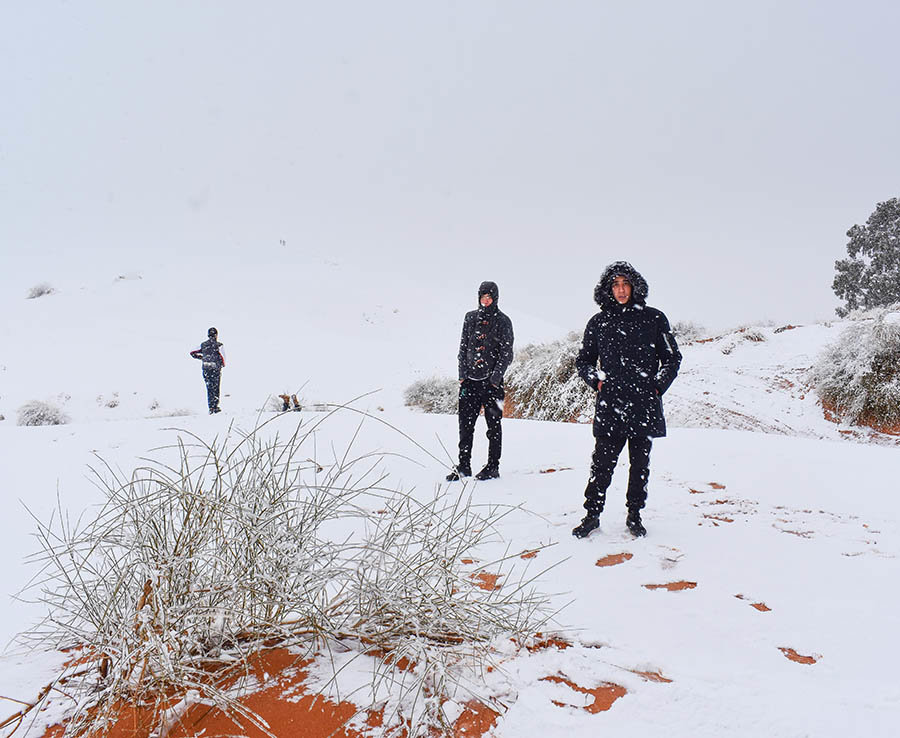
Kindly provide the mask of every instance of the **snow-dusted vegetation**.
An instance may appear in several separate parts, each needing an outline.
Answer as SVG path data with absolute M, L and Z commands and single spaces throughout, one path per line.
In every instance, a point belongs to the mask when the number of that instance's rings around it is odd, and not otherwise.
M 692 321 L 681 320 L 674 322 L 670 327 L 680 346 L 699 340 L 703 340 L 709 337 L 709 333 L 703 325 Z
M 302 424 L 283 442 L 260 427 L 247 435 L 232 431 L 222 440 L 207 443 L 189 433 L 126 478 L 106 466 L 94 473 L 107 501 L 94 519 L 73 526 L 64 510 L 39 527 L 39 598 L 51 614 L 28 635 L 42 647 L 79 648 L 93 657 L 77 679 L 66 676 L 67 692 L 74 702 L 65 735 L 100 735 L 124 700 L 150 707 L 162 733 L 166 717 L 182 702 L 205 701 L 267 733 L 264 722 L 231 695 L 217 688 L 217 678 L 265 645 L 288 644 L 310 655 L 324 651 L 374 656 L 371 691 L 374 700 L 387 683 L 390 696 L 385 725 L 406 725 L 411 736 L 448 730 L 452 722 L 444 713 L 444 705 L 461 688 L 469 691 L 491 658 L 490 644 L 495 638 L 525 640 L 548 621 L 548 601 L 522 577 L 516 586 L 515 556 L 485 564 L 505 571 L 506 588 L 478 587 L 466 558 L 474 548 L 495 537 L 498 523 L 512 508 L 501 505 L 474 505 L 466 490 L 420 499 L 386 486 L 380 456 L 350 450 L 321 465 L 314 459 L 315 437 L 328 417 Z M 403 658 L 416 665 L 415 670 L 397 672 L 394 665 Z
M 56 291 L 49 283 L 43 282 L 32 286 L 27 292 L 26 299 L 33 299 L 52 294 Z
M 438 377 L 434 376 L 418 380 L 404 390 L 404 401 L 407 406 L 415 407 L 429 413 L 454 414 L 458 411 L 459 393 L 460 384 L 456 379 Z
M 506 375 L 507 398 L 515 416 L 543 420 L 566 421 L 580 421 L 592 416 L 595 398 L 593 394 L 577 374 L 575 362 L 581 343 L 581 335 L 572 331 L 564 339 L 548 343 L 527 345 L 517 353 Z
M 900 303 L 891 307 L 872 310 L 851 315 L 847 326 L 836 341 L 822 353 L 812 371 L 812 378 L 823 405 L 839 419 L 849 423 L 866 425 L 878 428 L 897 428 L 900 424 L 900 311 Z
M 39 426 L 62 425 L 69 423 L 71 418 L 57 405 L 46 401 L 35 400 L 26 403 L 17 410 L 17 424 L 21 426 Z

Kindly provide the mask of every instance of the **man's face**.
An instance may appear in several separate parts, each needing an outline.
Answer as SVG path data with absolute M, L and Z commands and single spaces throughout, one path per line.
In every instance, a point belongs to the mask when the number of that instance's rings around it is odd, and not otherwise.
M 616 301 L 620 304 L 627 304 L 631 298 L 632 292 L 632 287 L 629 281 L 624 276 L 616 276 L 612 285 L 612 293 Z
M 484 307 L 489 307 L 493 303 L 493 299 L 490 294 L 485 294 L 480 297 L 480 304 Z

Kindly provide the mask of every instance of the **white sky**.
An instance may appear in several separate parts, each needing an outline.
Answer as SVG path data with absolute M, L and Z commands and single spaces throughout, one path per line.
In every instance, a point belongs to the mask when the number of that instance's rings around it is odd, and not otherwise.
M 876 203 L 898 195 L 900 104 L 898 89 L 900 5 L 893 2 L 700 1 L 611 3 L 592 1 L 340 2 L 11 2 L 0 1 L 0 285 L 23 293 L 38 279 L 142 269 L 153 263 L 190 271 L 205 260 L 231 264 L 266 252 L 289 268 L 312 258 L 337 257 L 345 267 L 393 269 L 471 292 L 483 278 L 498 281 L 509 315 L 521 304 L 566 328 L 580 329 L 593 310 L 592 289 L 606 262 L 627 258 L 649 279 L 652 303 L 670 316 L 718 327 L 762 319 L 799 322 L 833 316 L 833 261 L 845 255 L 846 229 L 867 219 Z

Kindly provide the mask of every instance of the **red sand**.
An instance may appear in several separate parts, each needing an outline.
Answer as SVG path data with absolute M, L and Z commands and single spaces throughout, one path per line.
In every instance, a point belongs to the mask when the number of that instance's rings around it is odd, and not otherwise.
M 642 586 L 650 590 L 665 589 L 670 592 L 677 591 L 681 591 L 696 588 L 697 582 L 681 581 L 662 584 L 646 584 Z
M 285 648 L 269 648 L 251 657 L 249 673 L 263 686 L 257 691 L 242 697 L 238 701 L 265 721 L 271 733 L 279 737 L 328 738 L 364 738 L 371 730 L 382 726 L 384 717 L 381 710 L 362 711 L 350 701 L 338 702 L 306 692 L 304 684 L 310 661 L 300 659 Z M 264 738 L 267 734 L 246 719 L 230 717 L 217 708 L 199 704 L 188 708 L 177 725 L 168 732 L 167 738 L 189 738 L 201 734 L 209 737 L 238 735 L 248 738 Z M 155 724 L 153 709 L 122 705 L 117 708 L 118 720 L 102 734 L 102 738 L 148 738 Z M 453 735 L 459 738 L 480 738 L 495 725 L 500 716 L 498 712 L 477 701 L 469 701 L 454 724 Z M 244 675 L 243 670 L 237 669 L 219 686 L 226 689 Z M 62 724 L 49 728 L 43 738 L 61 738 L 65 728 Z M 365 726 L 360 730 L 347 727 L 346 722 L 358 714 Z M 287 691 L 292 695 L 290 701 L 283 696 Z M 86 738 L 101 738 L 101 735 L 91 735 Z M 168 704 L 179 702 L 174 698 Z
M 618 554 L 612 554 L 600 559 L 596 562 L 596 566 L 601 567 L 606 567 L 620 564 L 633 558 L 633 554 L 625 552 Z
M 581 708 L 592 714 L 596 714 L 610 709 L 615 701 L 628 693 L 624 687 L 613 683 L 603 682 L 598 686 L 591 689 L 580 686 L 563 675 L 542 677 L 541 681 L 546 681 L 565 684 L 575 691 L 581 693 L 592 696 L 595 700 L 590 704 Z M 571 706 L 554 700 L 554 704 L 563 707 Z
M 818 658 L 811 656 L 806 656 L 798 654 L 793 648 L 779 647 L 785 657 L 794 662 L 809 665 L 817 663 Z

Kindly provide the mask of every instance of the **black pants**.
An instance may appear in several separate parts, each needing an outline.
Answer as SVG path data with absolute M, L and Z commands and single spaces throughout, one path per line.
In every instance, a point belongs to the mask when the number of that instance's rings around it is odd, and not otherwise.
M 501 455 L 502 441 L 501 419 L 503 412 L 503 404 L 504 392 L 502 388 L 494 388 L 487 379 L 483 380 L 465 379 L 460 386 L 458 419 L 459 423 L 459 466 L 466 468 L 471 466 L 471 458 L 475 424 L 482 406 L 487 424 L 487 436 L 489 445 L 487 465 L 498 467 Z
M 208 401 L 208 407 L 210 411 L 219 409 L 220 382 L 221 374 L 221 368 L 214 366 L 204 365 L 202 369 L 203 377 L 207 389 Z
M 607 488 L 608 490 L 618 458 L 627 441 L 629 452 L 629 478 L 626 497 L 626 505 L 629 510 L 639 510 L 644 507 L 647 496 L 647 485 L 649 477 L 649 461 L 652 444 L 652 439 L 647 437 L 627 438 L 623 436 L 596 436 L 589 480 L 585 492 L 584 507 L 589 515 L 597 515 L 604 510 Z

